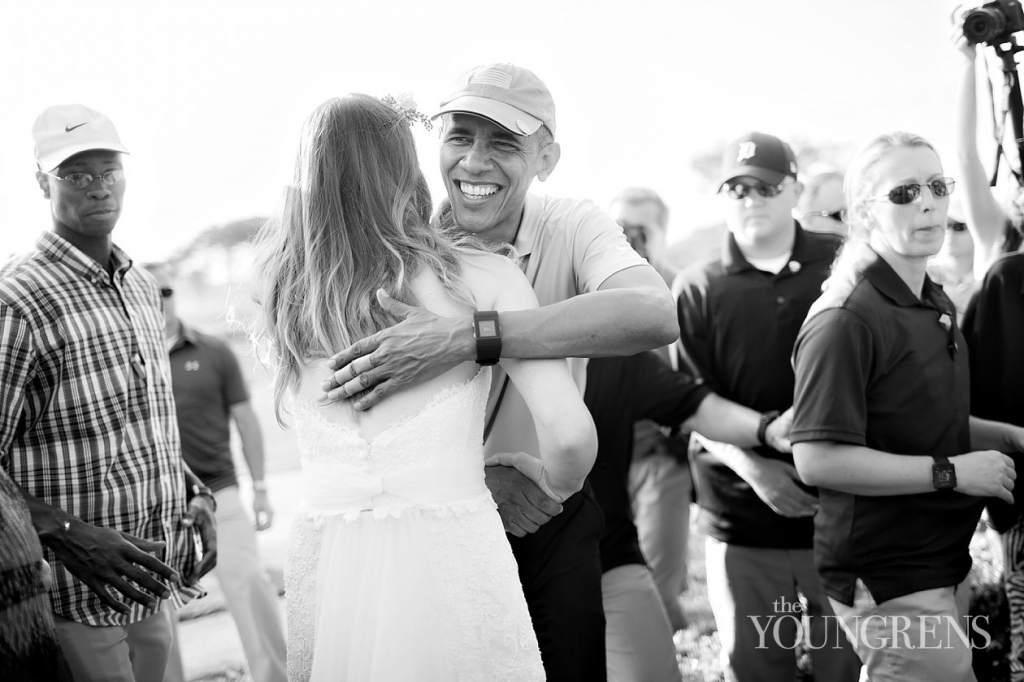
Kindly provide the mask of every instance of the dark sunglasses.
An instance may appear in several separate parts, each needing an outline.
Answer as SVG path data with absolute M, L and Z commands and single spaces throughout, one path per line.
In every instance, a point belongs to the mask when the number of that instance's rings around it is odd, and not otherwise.
M 161 287 L 160 290 L 161 297 L 165 299 L 170 297 L 174 294 L 174 289 L 169 287 Z
M 918 183 L 909 183 L 893 188 L 885 194 L 870 197 L 869 200 L 878 200 L 887 199 L 894 204 L 905 205 L 916 201 L 921 195 L 922 185 Z M 948 177 L 933 179 L 925 184 L 936 198 L 946 197 L 955 189 L 955 179 Z
M 962 232 L 968 229 L 966 223 L 960 222 L 950 219 L 948 219 L 946 228 L 955 232 Z
M 785 182 L 776 185 L 760 182 L 754 184 L 750 184 L 742 182 L 728 183 L 722 186 L 719 191 L 720 194 L 724 194 L 730 198 L 738 200 L 742 200 L 749 196 L 754 192 L 764 198 L 772 198 L 779 195 L 783 190 Z

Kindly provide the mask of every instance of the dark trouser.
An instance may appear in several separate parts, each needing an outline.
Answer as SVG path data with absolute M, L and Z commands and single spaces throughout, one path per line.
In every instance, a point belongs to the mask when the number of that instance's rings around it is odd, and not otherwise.
M 548 682 L 602 682 L 606 680 L 605 623 L 602 600 L 599 542 L 603 526 L 603 515 L 588 489 L 569 497 L 563 506 L 563 511 L 534 533 L 522 538 L 509 537 L 537 637 Z

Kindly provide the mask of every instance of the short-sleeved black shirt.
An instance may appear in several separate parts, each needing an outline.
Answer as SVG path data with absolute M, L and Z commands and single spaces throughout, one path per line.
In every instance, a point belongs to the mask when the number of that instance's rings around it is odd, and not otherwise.
M 862 446 L 889 453 L 927 457 L 935 455 L 952 456 L 970 451 L 969 412 L 970 377 L 965 344 L 956 323 L 955 308 L 940 287 L 926 278 L 920 301 L 886 261 L 871 252 L 862 260 L 863 276 L 844 300 L 841 293 L 827 292 L 829 307 L 811 317 L 802 328 L 794 352 L 796 374 L 795 417 L 791 435 L 792 442 L 827 441 Z M 955 585 L 965 578 L 971 565 L 969 544 L 984 501 L 949 490 L 910 495 L 862 496 L 819 488 L 820 507 L 815 517 L 815 559 L 827 594 L 846 604 L 852 604 L 856 578 L 862 579 L 878 603 L 922 590 Z
M 621 565 L 646 563 L 640 548 L 636 528 L 634 524 L 627 482 L 633 446 L 633 423 L 640 419 L 650 419 L 664 426 L 677 426 L 693 414 L 710 391 L 706 387 L 696 384 L 690 375 L 684 372 L 675 372 L 654 352 L 648 351 L 634 356 L 594 358 L 588 362 L 584 400 L 592 415 L 597 429 L 598 441 L 597 459 L 588 479 L 605 518 L 604 530 L 600 541 L 601 566 L 604 573 Z
M 235 355 L 223 341 L 181 325 L 181 337 L 170 351 L 172 382 L 183 456 L 190 468 L 206 485 L 215 491 L 237 484 L 230 444 L 230 406 L 249 400 L 249 393 Z
M 731 234 L 727 235 L 721 258 L 708 264 L 687 269 L 675 282 L 681 337 L 675 348 L 685 366 L 718 395 L 760 412 L 787 410 L 792 404 L 794 380 L 790 356 L 797 333 L 812 303 L 818 298 L 841 240 L 837 235 L 806 232 L 797 223 L 791 261 L 778 275 L 758 270 L 745 259 Z M 692 451 L 693 471 L 702 532 L 721 541 L 744 546 L 775 548 L 811 548 L 814 528 L 811 518 L 786 518 L 777 514 L 760 499 L 750 485 L 725 464 L 697 446 Z M 755 449 L 762 456 L 793 463 L 792 455 L 778 452 L 768 446 Z
M 1012 253 L 1002 257 L 991 266 L 964 319 L 964 332 L 970 352 L 971 384 L 971 413 L 979 417 L 1024 426 L 1024 253 Z M 1024 495 L 1017 494 L 1013 506 L 994 498 L 988 501 L 990 518 L 998 531 L 1003 532 L 1015 523 L 1024 508 Z M 1012 453 L 1019 472 L 1024 465 L 1024 454 Z

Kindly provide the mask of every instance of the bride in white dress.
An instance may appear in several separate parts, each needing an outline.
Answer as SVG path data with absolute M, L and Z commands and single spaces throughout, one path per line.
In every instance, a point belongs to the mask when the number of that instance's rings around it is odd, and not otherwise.
M 374 297 L 378 289 L 440 315 L 466 315 L 473 310 L 517 310 L 538 305 L 532 289 L 514 262 L 429 227 L 430 198 L 406 120 L 385 104 L 365 95 L 351 95 L 324 103 L 306 120 L 293 185 L 282 214 L 265 228 L 257 274 L 263 336 L 276 365 L 276 400 L 298 432 L 305 499 L 293 529 L 286 566 L 289 643 L 289 679 L 362 682 L 544 680 L 540 655 L 514 561 L 494 502 L 484 484 L 483 421 L 490 380 L 490 369 L 467 362 L 423 384 L 399 391 L 368 412 L 356 412 L 348 402 L 321 403 L 321 384 L 331 373 L 325 361 L 334 351 L 394 323 Z M 516 465 L 559 502 L 580 489 L 597 453 L 594 426 L 563 360 L 500 360 L 530 407 L 540 438 L 540 459 L 521 453 L 502 454 L 503 463 Z

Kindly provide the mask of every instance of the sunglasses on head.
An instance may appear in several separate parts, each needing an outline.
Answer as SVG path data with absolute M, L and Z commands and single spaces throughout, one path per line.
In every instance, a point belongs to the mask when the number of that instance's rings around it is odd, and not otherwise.
M 885 194 L 870 197 L 869 200 L 881 200 L 886 199 L 897 205 L 906 205 L 915 201 L 921 196 L 922 188 L 921 183 L 909 183 L 892 188 Z M 935 198 L 943 198 L 951 194 L 955 186 L 954 178 L 947 177 L 941 177 L 925 183 Z
M 776 185 L 760 182 L 755 183 L 739 182 L 732 182 L 724 184 L 720 189 L 719 193 L 724 194 L 730 198 L 738 200 L 742 200 L 749 196 L 754 192 L 764 198 L 771 198 L 780 194 L 783 190 L 786 181 Z
M 169 287 L 161 287 L 160 290 L 161 297 L 166 299 L 172 296 L 174 292 L 174 289 Z
M 962 232 L 968 229 L 966 223 L 956 221 L 948 218 L 946 228 L 955 232 Z

